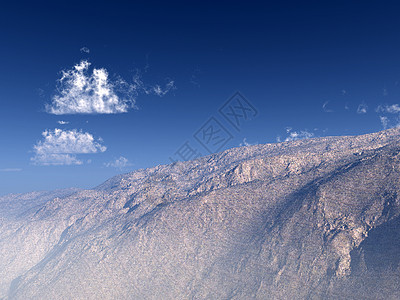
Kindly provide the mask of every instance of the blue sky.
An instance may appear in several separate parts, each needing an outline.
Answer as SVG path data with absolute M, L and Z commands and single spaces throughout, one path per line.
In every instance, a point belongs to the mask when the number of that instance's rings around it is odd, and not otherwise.
M 336 135 L 354 135 L 377 131 L 398 125 L 400 108 L 400 5 L 395 2 L 375 1 L 238 2 L 234 1 L 164 2 L 69 2 L 59 3 L 38 1 L 33 3 L 4 4 L 0 13 L 0 104 L 0 194 L 73 187 L 90 188 L 119 173 L 207 154 L 245 144 L 268 143 L 303 138 Z

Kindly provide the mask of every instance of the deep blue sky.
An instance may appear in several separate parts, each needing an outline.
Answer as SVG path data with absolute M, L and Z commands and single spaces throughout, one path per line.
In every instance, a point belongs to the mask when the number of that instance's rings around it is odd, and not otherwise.
M 128 2 L 40 2 L 3 3 L 0 13 L 0 139 L 0 194 L 76 186 L 86 188 L 92 187 L 116 174 L 140 168 L 169 163 L 171 157 L 186 141 L 200 153 L 209 154 L 193 136 L 212 115 L 233 136 L 221 150 L 238 146 L 245 140 L 249 143 L 272 143 L 289 138 L 317 136 L 363 134 L 384 129 L 380 117 L 387 117 L 388 127 L 397 126 L 400 98 L 400 3 L 384 1 L 324 1 L 246 2 L 242 1 Z M 82 60 L 88 60 L 93 68 L 106 68 L 112 80 L 119 77 L 130 83 L 136 71 L 141 69 L 142 79 L 149 87 L 173 80 L 175 88 L 162 97 L 141 93 L 135 99 L 136 108 L 120 114 L 78 114 L 56 115 L 46 112 L 45 105 L 52 102 L 62 70 L 70 70 Z M 43 140 L 42 132 L 57 128 L 92 134 L 95 139 L 102 138 L 101 144 L 107 147 L 107 151 L 78 155 L 82 165 L 46 165 L 34 163 L 34 146 Z M 240 91 L 258 112 L 257 116 L 241 124 L 239 132 L 217 111 L 236 91 Z M 129 161 L 126 166 L 112 167 L 112 162 L 122 156 Z M 57 124 L 60 120 L 70 122 L 65 125 Z M 79 50 L 86 46 L 90 53 Z

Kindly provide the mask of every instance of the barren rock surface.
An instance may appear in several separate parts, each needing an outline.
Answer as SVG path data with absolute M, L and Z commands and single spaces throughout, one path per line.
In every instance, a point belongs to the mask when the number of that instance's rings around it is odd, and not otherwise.
M 377 133 L 354 137 L 333 137 L 236 148 L 192 161 L 159 166 L 114 177 L 92 190 L 68 191 L 51 194 L 33 193 L 0 197 L 0 298 L 9 299 L 400 299 L 400 129 L 392 129 Z

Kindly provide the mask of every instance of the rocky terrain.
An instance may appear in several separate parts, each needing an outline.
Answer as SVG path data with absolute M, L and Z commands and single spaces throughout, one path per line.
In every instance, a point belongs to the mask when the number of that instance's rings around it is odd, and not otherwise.
M 332 137 L 236 148 L 188 162 L 179 162 L 120 175 L 91 190 L 70 190 L 51 193 L 35 193 L 0 197 L 0 298 L 11 299 L 400 299 L 400 129 L 392 129 L 377 133 L 354 137 Z

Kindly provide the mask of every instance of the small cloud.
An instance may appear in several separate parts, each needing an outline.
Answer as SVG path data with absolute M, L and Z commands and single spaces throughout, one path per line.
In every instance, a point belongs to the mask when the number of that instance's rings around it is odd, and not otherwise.
M 289 135 L 284 139 L 285 142 L 298 140 L 305 139 L 313 138 L 315 134 L 306 130 L 296 131 L 292 131 L 292 129 L 291 127 L 287 127 L 286 129 L 286 133 Z M 281 142 L 282 140 L 280 136 L 277 137 L 277 142 Z
M 176 88 L 173 80 L 170 80 L 165 86 L 164 88 L 157 84 L 151 87 L 147 88 L 146 89 L 146 94 L 152 94 L 162 97 L 168 93 L 169 91 L 177 89 Z
M 330 113 L 334 112 L 334 111 L 328 108 L 327 105 L 328 105 L 330 101 L 326 101 L 326 103 L 325 101 L 322 107 L 323 111 L 327 113 Z
M 400 106 L 399 104 L 395 104 L 389 105 L 385 104 L 387 105 L 379 105 L 376 109 L 375 111 L 380 114 L 379 116 L 383 129 L 386 129 L 400 126 Z
M 376 110 L 376 112 L 380 112 L 384 113 L 395 114 L 400 113 L 400 105 L 398 104 L 395 104 L 391 105 L 379 105 Z
M 86 47 L 82 47 L 80 50 L 80 52 L 83 52 L 89 54 L 90 53 L 90 49 Z
M 342 91 L 342 95 L 346 95 L 347 93 L 347 91 L 343 89 L 342 89 L 341 93 Z
M 119 169 L 122 169 L 132 165 L 126 157 L 120 156 L 119 158 L 115 159 L 116 160 L 103 164 L 107 167 L 111 167 Z
M 381 123 L 383 127 L 383 129 L 387 129 L 388 128 L 388 124 L 389 122 L 388 118 L 384 116 L 380 116 L 379 118 L 380 118 Z
M 47 130 L 42 133 L 43 139 L 33 146 L 35 154 L 31 159 L 32 162 L 37 165 L 80 165 L 84 163 L 75 156 L 78 154 L 86 154 L 102 152 L 106 151 L 107 148 L 100 143 L 100 138 L 96 141 L 92 135 L 86 132 L 78 131 L 76 129 L 72 130 L 64 130 L 56 128 L 52 131 Z
M 149 85 L 145 84 L 142 80 L 141 71 L 137 69 L 136 73 L 133 77 L 133 84 L 128 84 L 127 87 L 128 88 L 137 92 L 143 93 L 147 95 L 155 95 L 161 97 L 162 97 L 172 90 L 176 90 L 176 87 L 174 81 L 168 78 L 166 79 L 167 81 L 163 88 L 161 85 L 157 84 L 153 85 Z
M 254 145 L 254 144 L 247 142 L 247 138 L 243 138 L 242 144 L 241 142 L 239 145 L 240 146 L 250 146 Z
M 68 121 L 64 121 L 60 120 L 61 121 L 56 122 L 61 125 L 66 125 L 70 123 Z
M 350 108 L 347 102 L 344 107 L 345 110 L 349 110 Z
M 23 170 L 20 168 L 3 168 L 5 169 L 0 169 L 0 172 L 19 172 Z
M 290 132 L 289 136 L 284 140 L 287 141 L 293 141 L 303 139 L 308 139 L 314 137 L 314 134 L 309 132 L 305 130 L 304 131 L 294 132 Z
M 365 103 L 361 103 L 358 107 L 357 110 L 357 114 L 365 114 L 367 113 L 368 107 Z

